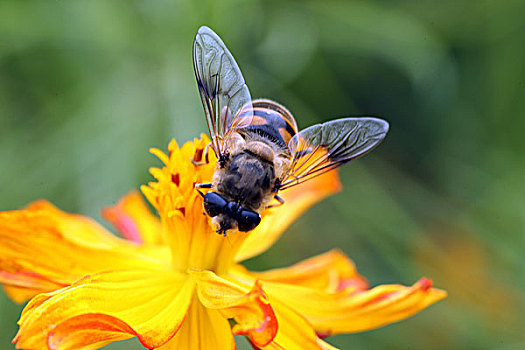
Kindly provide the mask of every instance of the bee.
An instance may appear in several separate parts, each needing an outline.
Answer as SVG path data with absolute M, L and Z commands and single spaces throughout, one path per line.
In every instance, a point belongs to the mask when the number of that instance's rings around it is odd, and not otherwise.
M 198 162 L 192 159 L 195 165 L 209 163 L 208 154 L 210 146 L 217 156 L 217 163 L 212 182 L 196 184 L 195 187 L 203 197 L 204 212 L 211 217 L 218 233 L 226 236 L 228 231 L 249 232 L 259 225 L 261 218 L 260 214 L 267 208 L 282 205 L 285 201 L 277 194 L 281 191 L 300 184 L 368 153 L 384 140 L 390 125 L 384 120 L 371 117 L 345 118 L 314 125 L 300 131 L 292 114 L 283 106 L 276 102 L 264 99 L 252 100 L 243 76 L 234 58 L 218 35 L 209 28 L 204 26 L 197 31 L 193 46 L 193 63 L 196 79 L 206 118 L 211 140 L 203 152 L 203 161 Z M 200 189 L 209 189 L 205 195 Z

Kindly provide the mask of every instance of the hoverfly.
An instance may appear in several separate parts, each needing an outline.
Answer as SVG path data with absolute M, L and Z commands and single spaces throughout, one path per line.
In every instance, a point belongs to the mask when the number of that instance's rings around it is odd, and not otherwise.
M 278 192 L 300 184 L 370 152 L 385 138 L 389 125 L 386 121 L 371 117 L 345 118 L 311 126 L 299 132 L 295 119 L 287 109 L 274 101 L 262 99 L 253 100 L 240 70 L 232 55 L 217 34 L 204 25 L 197 32 L 193 46 L 193 65 L 211 139 L 204 152 L 204 161 L 200 163 L 193 161 L 195 165 L 207 163 L 210 145 L 217 156 L 217 165 L 211 183 L 196 184 L 195 187 L 204 198 L 203 204 L 205 213 L 210 216 L 219 234 L 225 235 L 229 230 L 250 231 L 257 227 L 261 219 L 260 214 L 267 208 L 283 204 L 284 200 L 278 196 Z M 211 189 L 205 195 L 199 189 Z

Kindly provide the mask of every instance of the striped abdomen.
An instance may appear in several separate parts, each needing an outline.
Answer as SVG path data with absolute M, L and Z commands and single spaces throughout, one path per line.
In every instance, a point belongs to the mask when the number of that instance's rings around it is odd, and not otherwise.
M 290 140 L 297 132 L 297 125 L 291 113 L 283 106 L 271 100 L 256 100 L 252 102 L 252 107 L 253 117 L 249 125 L 238 130 L 237 131 L 241 134 L 256 134 L 276 144 L 286 151 L 289 149 L 287 147 Z

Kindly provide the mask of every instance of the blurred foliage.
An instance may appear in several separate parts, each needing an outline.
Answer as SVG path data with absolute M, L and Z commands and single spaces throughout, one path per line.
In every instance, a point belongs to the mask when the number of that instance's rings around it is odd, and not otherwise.
M 47 198 L 67 211 L 78 212 L 100 219 L 99 208 L 114 203 L 124 193 L 151 179 L 146 169 L 159 163 L 148 152 L 149 146 L 165 149 L 172 136 L 181 143 L 206 131 L 192 68 L 191 51 L 193 37 L 200 24 L 212 27 L 227 43 L 240 65 L 254 97 L 267 97 L 282 102 L 293 111 L 301 127 L 340 116 L 360 114 L 379 115 L 391 121 L 391 131 L 384 144 L 364 159 L 341 170 L 345 190 L 312 209 L 267 253 L 247 263 L 251 268 L 260 269 L 286 265 L 337 246 L 350 255 L 372 284 L 397 283 L 410 284 L 425 274 L 439 287 L 449 291 L 449 298 L 405 322 L 363 334 L 337 336 L 329 341 L 344 349 L 525 349 L 525 259 L 525 189 L 524 134 L 525 124 L 525 0 L 434 1 L 248 1 L 1 1 L 0 5 L 0 210 L 16 209 L 37 198 Z M 10 348 L 21 307 L 0 296 L 0 348 Z M 108 346 L 112 349 L 140 348 L 136 341 Z

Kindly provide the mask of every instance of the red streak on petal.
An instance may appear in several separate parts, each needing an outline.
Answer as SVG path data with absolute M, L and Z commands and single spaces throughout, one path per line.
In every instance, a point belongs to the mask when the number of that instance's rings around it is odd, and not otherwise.
M 320 332 L 316 332 L 317 336 L 322 339 L 324 339 L 332 335 L 332 333 L 328 330 L 326 331 Z
M 131 336 L 136 336 L 141 344 L 148 349 L 158 348 L 168 342 L 178 332 L 184 321 L 167 337 L 163 339 L 156 339 L 150 335 L 146 336 L 137 332 L 123 320 L 110 315 L 99 313 L 88 313 L 72 317 L 63 321 L 54 327 L 48 334 L 48 347 L 53 350 L 63 349 L 63 345 L 70 346 L 76 346 L 73 348 L 78 348 L 87 344 L 91 344 L 95 341 L 113 340 L 112 336 L 118 337 L 119 334 L 123 335 L 128 334 Z M 13 342 L 14 344 L 18 339 L 18 333 Z
M 178 188 L 180 184 L 180 177 L 179 173 L 175 173 L 177 174 L 172 174 L 171 176 L 171 180 Z
M 65 346 L 71 349 L 71 346 L 80 347 L 94 341 L 93 337 L 97 337 L 96 341 L 102 341 L 106 339 L 111 340 L 119 335 L 128 334 L 132 336 L 139 336 L 127 323 L 117 318 L 107 315 L 94 313 L 80 315 L 70 318 L 55 326 L 48 336 L 48 347 L 53 350 L 61 349 Z
M 361 278 L 349 278 L 347 279 L 342 279 L 339 283 L 337 290 L 340 291 L 349 287 L 355 288 L 355 292 L 365 291 L 368 287 L 368 282 L 365 280 Z
M 200 162 L 202 161 L 203 149 L 201 148 L 197 148 L 195 151 L 194 158 L 192 159 L 196 162 Z
M 125 215 L 121 215 L 115 223 L 118 229 L 125 238 L 131 241 L 138 243 L 142 243 L 142 239 L 140 236 L 139 231 L 134 221 L 129 217 Z
M 26 288 L 38 288 L 43 290 L 60 288 L 68 285 L 66 284 L 57 282 L 50 279 L 42 275 L 35 272 L 29 271 L 18 271 L 14 272 L 0 271 L 0 282 L 4 283 L 9 285 Z
M 115 226 L 116 228 L 122 236 L 129 240 L 140 244 L 143 242 L 136 224 L 131 217 L 128 216 L 122 209 L 118 207 L 108 207 L 103 209 L 102 212 L 103 217 Z
M 424 277 L 417 282 L 421 285 L 421 290 L 426 291 L 427 291 L 432 288 L 433 284 L 433 282 L 431 279 Z
M 421 291 L 426 292 L 430 290 L 432 288 L 433 284 L 432 280 L 428 278 L 424 277 L 419 280 L 419 281 L 415 283 L 413 287 L 414 287 L 410 293 L 416 293 L 417 291 Z M 366 303 L 367 305 L 373 303 L 393 297 L 401 292 L 401 290 L 400 290 L 389 293 L 388 293 L 370 301 L 370 302 Z

